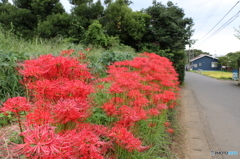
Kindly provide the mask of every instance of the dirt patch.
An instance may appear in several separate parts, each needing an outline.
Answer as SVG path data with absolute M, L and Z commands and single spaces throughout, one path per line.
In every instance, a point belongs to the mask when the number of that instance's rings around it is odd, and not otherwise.
M 171 148 L 173 152 L 173 159 L 185 159 L 187 154 L 186 141 L 186 136 L 187 130 L 185 129 L 184 122 L 184 115 L 185 117 L 183 103 L 181 100 L 179 103 L 179 106 L 176 107 L 176 117 L 174 125 L 175 125 L 176 132 L 174 137 L 173 138 L 173 142 Z M 182 94 L 182 90 L 180 93 Z
M 20 133 L 19 128 L 17 124 L 10 124 L 12 125 L 8 125 L 0 128 L 0 158 L 3 159 L 12 159 L 12 156 L 14 156 L 10 150 L 9 151 L 9 146 L 11 143 L 12 142 L 16 142 L 20 139 L 18 135 Z

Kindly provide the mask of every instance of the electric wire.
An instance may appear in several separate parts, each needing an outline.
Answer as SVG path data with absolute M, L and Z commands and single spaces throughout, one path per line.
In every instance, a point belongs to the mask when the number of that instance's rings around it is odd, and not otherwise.
M 210 35 L 212 36 L 216 35 L 218 33 L 231 23 L 239 16 L 240 11 L 230 19 L 217 30 L 212 34 Z M 210 38 L 210 37 L 209 36 L 209 38 Z
M 213 33 L 209 36 L 203 41 L 202 42 L 199 46 L 205 42 L 209 39 L 216 35 L 217 34 L 231 23 L 239 16 L 240 12 L 239 10 L 237 14 L 236 14 L 232 17 L 220 27 Z
M 217 5 L 216 4 L 213 10 L 208 10 L 210 11 L 206 14 L 209 15 L 202 24 L 197 30 L 201 29 L 199 30 L 201 30 L 205 28 L 207 26 L 205 25 L 209 20 L 210 19 L 211 19 L 215 13 L 216 11 L 219 7 L 222 2 L 223 1 L 219 2 L 219 0 L 218 0 L 219 4 L 218 2 Z
M 237 5 L 240 1 L 238 1 L 225 15 L 212 29 L 206 34 L 201 38 L 201 39 L 207 36 L 219 23 L 232 11 Z

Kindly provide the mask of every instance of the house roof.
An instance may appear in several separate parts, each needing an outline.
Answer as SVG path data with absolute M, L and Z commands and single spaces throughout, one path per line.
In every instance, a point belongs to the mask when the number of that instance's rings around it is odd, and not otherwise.
M 209 55 L 203 54 L 201 54 L 197 56 L 191 59 L 190 58 L 190 62 L 192 62 L 198 59 L 205 57 L 209 57 L 213 59 L 217 59 L 219 58 L 215 58 Z

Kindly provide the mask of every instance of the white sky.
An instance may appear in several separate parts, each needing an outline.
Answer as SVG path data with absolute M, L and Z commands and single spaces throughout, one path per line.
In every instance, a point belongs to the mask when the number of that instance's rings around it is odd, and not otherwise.
M 233 28 L 240 29 L 240 14 L 232 23 L 228 25 L 222 30 L 213 36 L 211 35 L 223 25 L 230 19 L 240 11 L 240 1 L 231 12 L 206 36 L 205 35 L 216 25 L 239 0 L 172 0 L 173 3 L 184 10 L 185 17 L 189 17 L 193 18 L 194 24 L 195 24 L 193 28 L 195 31 L 194 35 L 192 39 L 198 40 L 192 48 L 201 50 L 217 56 L 224 55 L 230 52 L 240 51 L 240 40 L 234 36 L 235 32 Z M 129 6 L 134 10 L 140 10 L 147 7 L 152 5 L 152 0 L 132 0 L 133 4 Z M 70 5 L 68 0 L 60 0 L 67 12 L 71 9 L 71 5 Z M 168 0 L 157 0 L 157 2 L 161 2 L 165 6 Z M 185 48 L 188 49 L 188 46 Z M 212 37 L 208 38 L 210 36 Z

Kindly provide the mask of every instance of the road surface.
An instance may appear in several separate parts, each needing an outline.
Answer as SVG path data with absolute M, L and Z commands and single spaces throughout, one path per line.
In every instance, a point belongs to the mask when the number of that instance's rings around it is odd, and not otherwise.
M 199 112 L 201 119 L 204 135 L 206 136 L 207 140 L 206 140 L 210 150 L 209 155 L 205 157 L 208 158 L 211 151 L 215 151 L 223 153 L 223 155 L 216 155 L 212 158 L 218 157 L 222 157 L 224 159 L 240 159 L 240 86 L 238 86 L 236 81 L 220 80 L 209 77 L 195 73 L 190 72 L 186 72 L 185 81 L 185 86 L 188 91 L 187 97 L 191 96 L 196 98 Z M 225 151 L 238 151 L 238 155 L 224 155 Z M 187 114 L 185 115 L 189 116 L 192 114 Z

